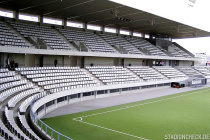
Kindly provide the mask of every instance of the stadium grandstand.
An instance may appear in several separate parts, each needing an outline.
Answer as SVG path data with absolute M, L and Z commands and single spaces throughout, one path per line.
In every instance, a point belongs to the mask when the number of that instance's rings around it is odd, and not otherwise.
M 137 101 L 169 95 L 173 98 L 172 94 L 182 92 L 170 87 L 172 82 L 182 83 L 185 82 L 189 87 L 183 88 L 183 91 L 190 91 L 196 89 L 191 86 L 201 88 L 209 86 L 210 72 L 210 66 L 196 66 L 195 63 L 198 59 L 191 52 L 172 40 L 177 39 L 210 36 L 210 32 L 178 22 L 167 19 L 163 17 L 107 0 L 49 0 L 5 0 L 0 2 L 0 139 L 15 140 L 45 140 L 52 139 L 56 140 L 89 139 L 152 139 L 156 140 L 163 139 L 154 134 L 158 139 L 151 138 L 147 138 L 146 132 L 138 136 L 134 133 L 116 128 L 110 128 L 101 122 L 98 124 L 82 120 L 92 116 L 94 117 L 101 113 L 92 112 L 91 115 L 85 114 L 76 115 L 71 119 L 72 123 L 66 128 L 59 130 L 45 120 L 50 113 L 54 113 L 53 117 L 71 113 L 71 108 L 65 109 L 65 107 L 80 105 L 76 103 L 83 103 L 86 109 L 74 110 L 72 114 L 92 110 L 84 101 L 89 101 L 93 103 L 97 101 L 108 105 L 102 106 L 99 102 L 94 109 L 106 107 L 114 106 Z M 138 106 L 134 104 L 130 107 L 126 105 L 120 109 L 106 110 L 100 114 L 104 114 Z M 98 132 L 96 128 L 122 135 L 118 137 L 107 132 Z M 86 128 L 83 124 L 88 126 L 88 130 L 73 132 L 81 128 Z M 62 114 L 54 111 L 61 108 Z M 145 92 L 157 92 L 157 94 L 148 93 L 146 96 Z M 94 135 L 89 138 L 87 133 Z M 161 99 L 153 102 L 157 102 L 167 99 Z M 145 99 L 139 96 L 145 96 Z M 103 121 L 106 122 L 106 116 Z M 194 32 L 196 29 L 196 37 Z M 119 103 L 114 103 L 119 100 Z M 84 134 L 77 134 L 80 132 Z

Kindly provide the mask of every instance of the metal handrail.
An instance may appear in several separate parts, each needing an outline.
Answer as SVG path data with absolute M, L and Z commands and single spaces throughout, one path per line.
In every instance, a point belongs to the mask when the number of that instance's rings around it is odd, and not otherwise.
M 35 97 L 32 102 L 30 106 L 30 115 L 31 119 L 35 125 L 41 129 L 41 131 L 44 131 L 49 137 L 50 136 L 50 139 L 56 140 L 60 140 L 61 136 L 63 140 L 64 137 L 66 140 L 73 140 L 73 139 L 66 136 L 60 133 L 49 126 L 39 119 L 35 112 L 32 111 L 32 108 L 35 102 L 40 99 L 48 95 L 44 94 L 41 94 L 43 95 L 37 96 Z M 57 135 L 57 139 L 53 137 L 53 134 L 56 134 Z M 50 130 L 50 135 L 49 135 L 48 134 L 48 130 Z M 41 128 L 39 125 L 40 122 Z

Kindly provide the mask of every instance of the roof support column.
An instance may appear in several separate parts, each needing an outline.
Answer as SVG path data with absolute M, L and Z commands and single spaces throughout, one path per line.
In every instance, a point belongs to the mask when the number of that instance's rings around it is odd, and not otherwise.
M 67 19 L 63 19 L 63 27 L 64 29 L 67 25 Z
M 101 26 L 101 32 L 103 35 L 104 31 L 105 26 Z
M 130 37 L 133 37 L 133 31 L 130 31 Z
M 145 38 L 145 33 L 140 33 L 142 34 L 142 38 Z
M 41 15 L 40 18 L 40 25 L 43 25 L 43 15 Z
M 87 29 L 87 22 L 85 22 L 84 25 L 84 31 L 88 30 Z
M 14 13 L 14 20 L 17 21 L 20 19 L 18 18 L 19 16 L 19 12 L 17 11 L 16 11 Z
M 120 28 L 117 28 L 116 31 L 117 37 L 120 33 Z

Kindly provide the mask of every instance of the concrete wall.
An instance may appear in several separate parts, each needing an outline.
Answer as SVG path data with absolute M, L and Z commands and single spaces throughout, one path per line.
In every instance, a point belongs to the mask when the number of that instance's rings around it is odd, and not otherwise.
M 193 61 L 179 61 L 179 66 L 191 66 L 193 63 Z
M 147 66 L 151 66 L 153 65 L 153 61 L 154 59 L 131 58 L 122 58 L 104 57 L 84 56 L 75 56 L 63 55 L 65 56 L 57 55 L 49 55 L 29 54 L 21 54 L 11 53 L 10 52 L 9 57 L 14 59 L 16 64 L 17 63 L 18 63 L 18 67 L 36 67 L 45 66 L 43 67 L 50 66 L 54 66 L 54 61 L 56 57 L 58 61 L 57 67 L 58 66 L 76 66 L 81 67 L 82 65 L 82 61 L 84 62 L 84 66 L 90 66 L 91 63 L 96 66 L 129 66 L 130 63 L 133 66 L 141 66 L 144 59 L 144 65 Z M 176 61 L 177 65 L 182 66 L 191 66 L 193 61 L 191 60 L 189 61 L 185 60 L 165 60 L 165 66 L 174 66 L 175 61 Z M 3 68 L 5 67 L 5 61 L 8 54 L 6 53 L 1 53 L 0 58 L 0 67 Z
M 151 66 L 149 67 L 153 66 L 153 62 L 154 60 L 149 59 L 147 60 L 146 61 L 146 65 L 144 66 Z
M 132 66 L 142 66 L 142 59 L 124 59 L 124 64 L 125 68 L 127 65 L 128 67 L 130 63 L 131 65 Z
M 70 59 L 70 66 L 77 66 L 77 56 L 71 56 L 69 57 Z
M 121 66 L 121 64 L 122 60 L 119 58 L 114 58 L 113 61 L 113 66 Z
M 35 58 L 35 66 L 38 67 L 42 64 L 40 64 L 41 55 L 36 55 Z
M 43 58 L 43 66 L 47 67 L 48 66 L 54 66 L 54 61 L 56 58 L 58 62 L 57 66 L 59 67 L 62 67 L 63 65 L 63 56 L 59 56 L 49 55 L 44 55 Z
M 85 66 L 90 66 L 90 65 L 92 62 L 94 66 L 113 66 L 114 62 L 114 58 L 107 58 L 103 57 L 105 58 L 95 57 L 85 57 Z
M 78 56 L 77 59 L 77 66 L 80 67 L 81 67 L 81 65 L 82 57 Z
M 6 62 L 6 57 L 5 53 L 0 53 L 0 68 L 5 68 L 6 67 L 5 60 Z
M 35 58 L 35 54 L 29 54 L 25 55 L 25 67 L 35 67 L 35 62 L 36 62 Z
M 45 55 L 43 58 L 43 66 L 54 66 L 54 62 L 55 58 L 59 61 L 58 62 L 57 66 L 62 66 L 60 67 L 64 66 L 68 67 L 69 66 L 75 66 L 79 65 L 77 63 L 77 57 L 73 56 L 55 56 Z M 40 58 L 37 58 L 37 62 L 39 59 Z
M 81 61 L 80 57 L 78 61 L 78 59 L 77 56 L 64 56 L 63 59 L 63 65 L 66 66 L 77 66 L 81 64 L 79 62 L 79 64 L 76 62 Z
M 169 60 L 166 60 L 165 62 L 165 66 L 169 66 Z
M 68 56 L 63 56 L 63 66 L 70 66 L 70 57 Z
M 13 58 L 16 64 L 17 63 L 18 63 L 18 67 L 25 67 L 25 54 L 14 54 L 10 55 L 10 58 Z

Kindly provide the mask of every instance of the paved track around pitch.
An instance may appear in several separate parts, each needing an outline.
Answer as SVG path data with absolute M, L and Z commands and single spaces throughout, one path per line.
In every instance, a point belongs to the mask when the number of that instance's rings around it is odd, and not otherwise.
M 71 104 L 65 106 L 57 109 L 45 115 L 43 118 L 49 118 L 57 116 L 65 115 L 70 114 L 92 110 L 104 108 L 119 105 L 134 102 L 150 99 L 165 96 L 175 94 L 183 92 L 195 90 L 210 87 L 210 83 L 207 84 L 207 85 L 200 87 L 196 88 L 188 87 L 178 89 L 176 88 L 166 87 L 154 88 L 143 90 L 133 91 L 129 91 L 128 94 L 122 94 L 118 96 L 113 96 L 102 98 L 95 99 L 89 100 L 84 101 Z

